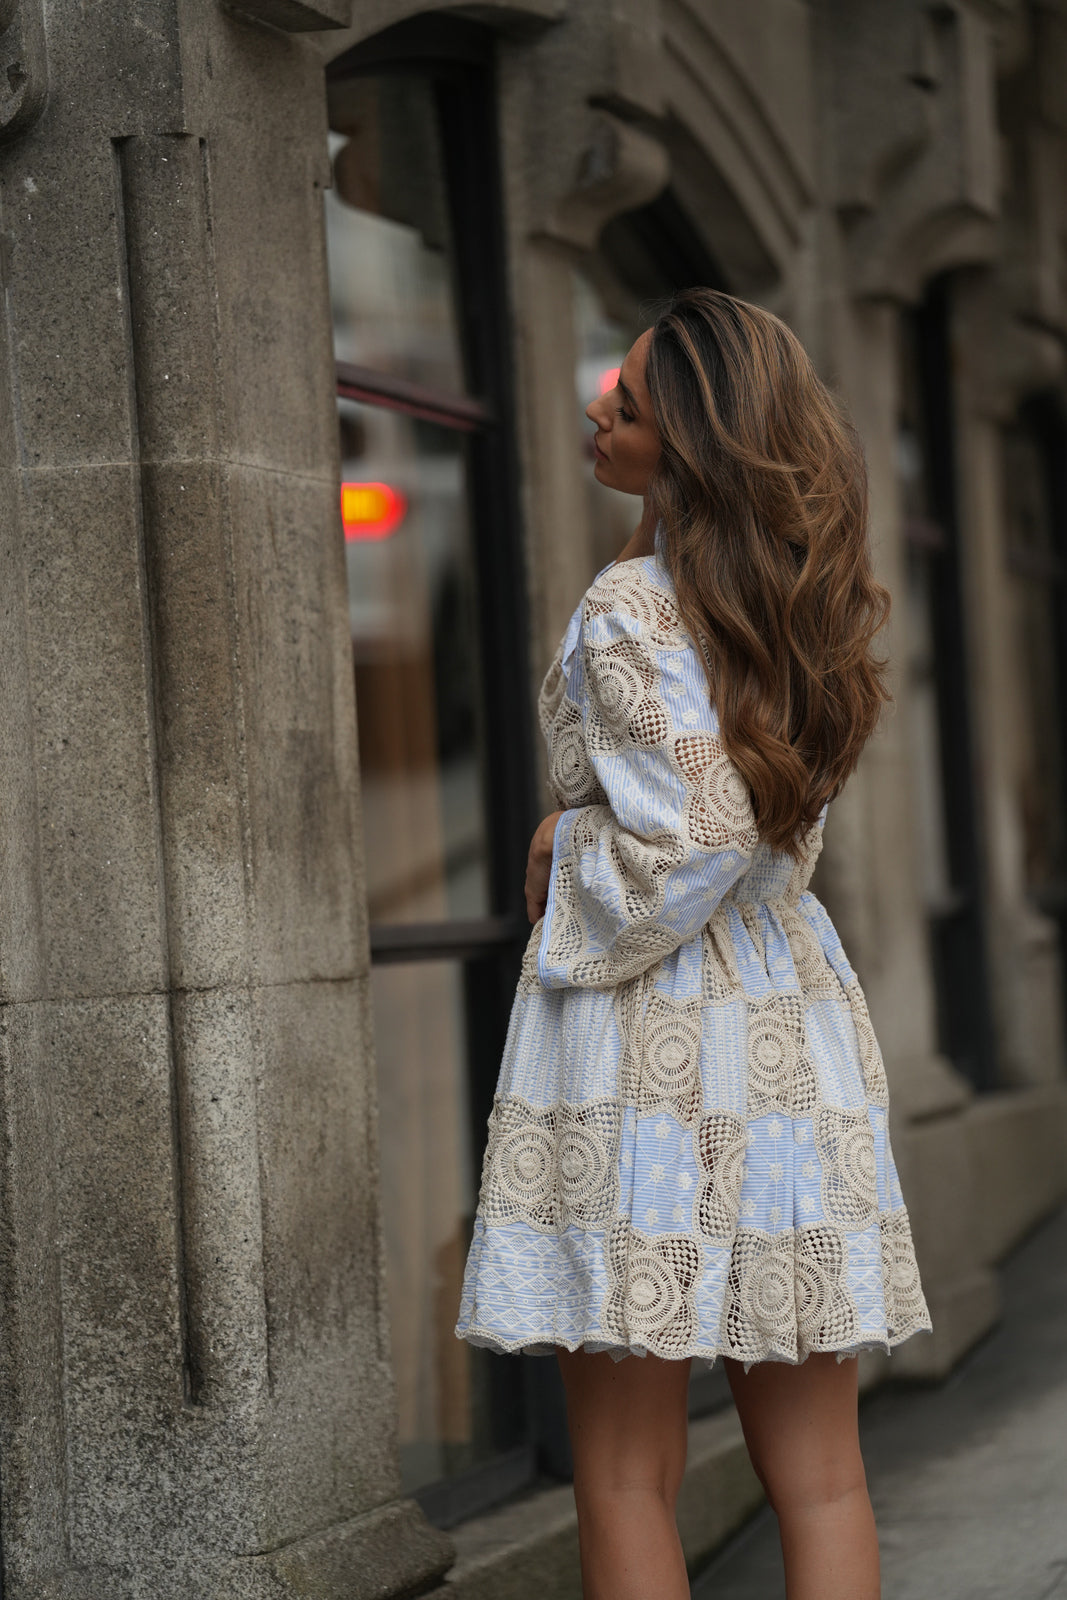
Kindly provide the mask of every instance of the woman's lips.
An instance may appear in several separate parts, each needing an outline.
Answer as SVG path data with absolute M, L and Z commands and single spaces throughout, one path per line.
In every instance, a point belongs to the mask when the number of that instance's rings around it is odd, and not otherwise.
M 601 459 L 607 460 L 608 458 L 605 452 L 601 449 L 594 435 L 593 443 L 596 456 Z

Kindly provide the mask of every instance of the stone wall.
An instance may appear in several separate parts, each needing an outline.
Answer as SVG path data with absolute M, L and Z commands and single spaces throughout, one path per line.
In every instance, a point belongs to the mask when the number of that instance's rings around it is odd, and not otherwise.
M 0 920 L 3 1118 L 0 1377 L 4 1578 L 9 1596 L 242 1597 L 297 1593 L 368 1595 L 412 1585 L 446 1566 L 451 1548 L 398 1493 L 387 1328 L 381 1299 L 365 920 L 361 893 L 354 711 L 337 501 L 336 440 L 321 205 L 327 172 L 321 71 L 299 41 L 211 5 L 141 4 L 53 4 L 20 4 L 4 36 L 37 40 L 34 116 L 9 117 L 1 147 L 5 298 L 0 469 L 4 474 Z

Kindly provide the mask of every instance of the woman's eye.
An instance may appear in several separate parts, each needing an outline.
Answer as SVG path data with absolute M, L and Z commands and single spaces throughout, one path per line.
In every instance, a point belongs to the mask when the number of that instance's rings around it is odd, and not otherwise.
M 617 415 L 623 420 L 627 422 L 632 422 L 634 419 L 631 413 L 630 413 L 624 408 L 617 408 Z

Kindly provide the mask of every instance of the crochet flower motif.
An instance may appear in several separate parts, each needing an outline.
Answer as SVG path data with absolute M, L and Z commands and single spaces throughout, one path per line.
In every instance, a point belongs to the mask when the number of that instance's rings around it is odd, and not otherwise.
M 888 1088 L 882 1055 L 872 1025 L 866 1000 L 858 980 L 853 979 L 846 987 L 846 994 L 850 1003 L 867 1095 L 871 1102 L 884 1107 L 888 1106 Z
M 696 1153 L 702 1176 L 696 1204 L 696 1219 L 702 1235 L 711 1242 L 727 1244 L 731 1241 L 737 1222 L 745 1173 L 747 1138 L 745 1123 L 738 1116 L 720 1112 L 705 1116 L 701 1121 L 695 1137 Z
M 797 996 L 790 993 L 775 993 L 766 1000 L 749 1002 L 748 1032 L 749 1104 L 750 1115 L 756 1117 L 775 1111 L 795 1115 L 809 1114 L 818 1100 L 818 1085 L 814 1067 L 807 1053 L 801 1005 Z
M 840 1348 L 857 1339 L 860 1319 L 855 1305 L 844 1284 L 845 1244 L 835 1230 L 818 1224 L 773 1236 L 754 1229 L 739 1229 L 733 1249 L 721 1329 L 724 1350 L 735 1358 L 748 1361 L 765 1359 L 769 1351 L 789 1360 L 803 1359 L 811 1350 Z
M 609 1286 L 604 1312 L 604 1324 L 609 1333 L 623 1344 L 639 1344 L 651 1352 L 668 1358 L 682 1354 L 691 1344 L 696 1324 L 692 1293 L 700 1272 L 700 1252 L 694 1240 L 683 1234 L 669 1234 L 651 1238 L 622 1219 L 611 1229 L 606 1252 Z
M 563 809 L 604 800 L 603 793 L 587 753 L 580 710 L 571 699 L 564 698 L 553 720 L 548 779 L 553 796 Z
M 699 1003 L 694 1001 L 682 1006 L 673 1004 L 653 990 L 647 1000 L 643 1023 L 636 1100 L 641 1115 L 666 1110 L 685 1126 L 695 1121 L 703 1107 L 699 1066 L 701 1042 Z
M 648 581 L 644 573 L 637 574 L 624 562 L 606 570 L 590 590 L 586 602 L 588 614 L 592 616 L 615 612 L 634 618 L 643 636 L 655 646 L 664 647 L 686 642 L 679 611 L 673 596 L 665 589 Z
M 840 985 L 812 925 L 802 914 L 787 903 L 781 916 L 800 989 L 806 993 L 817 991 L 836 995 L 840 994 Z M 803 887 L 809 881 L 806 876 Z
M 685 822 L 688 833 L 697 846 L 711 851 L 728 847 L 753 849 L 758 838 L 750 794 L 743 778 L 716 735 L 701 733 L 677 736 L 674 741 L 674 756 L 680 770 L 691 786 L 686 804 Z
M 603 648 L 587 647 L 589 678 L 596 683 L 596 696 L 604 722 L 615 736 L 640 748 L 655 748 L 664 742 L 671 730 L 659 686 L 660 675 L 647 651 L 630 639 L 623 639 Z
M 520 1220 L 541 1231 L 555 1231 L 572 1223 L 588 1226 L 602 1225 L 616 1212 L 618 1197 L 617 1161 L 620 1129 L 620 1106 L 609 1098 L 572 1105 L 563 1102 L 542 1110 L 515 1096 L 500 1096 L 491 1116 L 482 1187 L 482 1211 L 488 1221 L 501 1225 Z
M 877 1167 L 873 1133 L 866 1110 L 854 1112 L 823 1106 L 819 1110 L 815 1125 L 815 1139 L 823 1170 L 822 1195 L 824 1213 L 834 1221 L 851 1228 L 863 1227 L 873 1220 L 877 1210 Z
M 880 1224 L 883 1281 L 886 1310 L 886 1323 L 890 1333 L 902 1333 L 917 1326 L 928 1325 L 928 1313 L 920 1281 L 907 1212 L 903 1209 L 881 1215 Z

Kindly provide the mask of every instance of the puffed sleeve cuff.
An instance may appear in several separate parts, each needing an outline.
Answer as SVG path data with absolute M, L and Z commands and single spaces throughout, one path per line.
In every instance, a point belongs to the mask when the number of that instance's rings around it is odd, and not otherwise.
M 562 854 L 569 854 L 571 832 L 575 815 L 573 810 L 564 810 L 558 818 L 554 832 L 552 859 L 547 899 L 538 951 L 537 964 L 538 977 L 543 986 L 552 988 L 552 968 L 549 950 L 551 943 L 551 930 L 557 914 L 558 865 Z
M 709 855 L 693 855 L 679 838 L 645 839 L 622 828 L 608 806 L 592 806 L 563 812 L 556 825 L 548 896 L 538 949 L 537 968 L 542 987 L 611 988 L 645 971 L 699 932 L 748 865 L 751 851 L 745 842 Z

